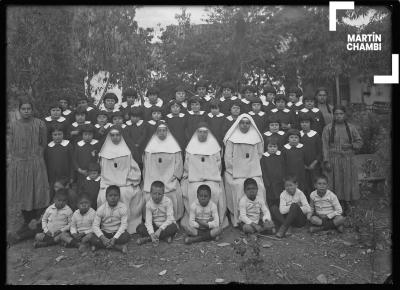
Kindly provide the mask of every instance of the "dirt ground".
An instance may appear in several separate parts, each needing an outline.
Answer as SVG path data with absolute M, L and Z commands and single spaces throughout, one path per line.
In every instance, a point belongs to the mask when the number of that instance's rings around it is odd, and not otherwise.
M 333 283 L 337 284 L 364 283 L 382 283 L 391 272 L 391 206 L 381 202 L 383 194 L 367 194 L 360 200 L 354 215 L 349 217 L 344 233 L 340 234 L 335 231 L 322 232 L 312 235 L 307 232 L 307 228 L 293 230 L 292 236 L 279 240 L 274 237 L 259 237 L 257 245 L 243 237 L 238 230 L 231 227 L 227 228 L 218 242 L 203 242 L 191 245 L 184 245 L 182 231 L 177 235 L 171 245 L 162 241 L 158 247 L 154 247 L 150 244 L 139 246 L 135 243 L 138 235 L 133 235 L 128 245 L 128 255 L 116 251 L 100 250 L 82 255 L 77 250 L 56 246 L 34 249 L 30 240 L 11 246 L 7 251 L 7 284 L 209 284 L 234 282 L 245 283 L 287 284 L 294 283 Z M 8 229 L 19 224 L 21 218 L 16 210 L 9 209 Z M 246 253 L 241 257 L 236 248 L 246 249 Z M 253 247 L 260 251 L 258 257 L 252 252 Z M 239 246 L 233 247 L 235 239 L 240 239 Z M 364 228 L 371 228 L 372 222 L 374 230 L 365 231 Z

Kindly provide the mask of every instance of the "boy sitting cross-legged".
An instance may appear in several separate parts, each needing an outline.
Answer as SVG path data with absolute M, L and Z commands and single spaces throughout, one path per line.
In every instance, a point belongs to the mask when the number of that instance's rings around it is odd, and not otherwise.
M 307 215 L 307 219 L 311 222 L 312 225 L 309 230 L 312 233 L 320 231 L 332 229 L 338 229 L 336 230 L 343 233 L 343 224 L 345 219 L 342 215 L 342 208 L 336 195 L 331 191 L 327 189 L 328 185 L 328 181 L 326 176 L 320 175 L 316 180 L 315 187 L 317 189 L 310 194 L 310 202 L 311 212 Z
M 178 230 L 174 217 L 173 206 L 172 201 L 168 197 L 164 195 L 165 185 L 160 181 L 154 181 L 151 185 L 151 198 L 146 203 L 146 207 L 145 224 L 139 224 L 136 230 L 142 237 L 137 240 L 137 244 L 140 245 L 144 243 L 152 241 L 155 246 L 157 246 L 160 239 L 162 240 L 166 239 L 169 244 Z
M 211 201 L 211 188 L 207 185 L 203 184 L 198 187 L 197 192 L 197 200 L 192 203 L 190 207 L 188 235 L 191 237 L 186 237 L 184 241 L 186 245 L 196 242 L 205 241 L 210 240 L 214 238 L 217 240 L 222 230 L 219 226 L 219 218 L 218 211 L 217 207 L 213 201 Z
M 269 234 L 275 233 L 274 222 L 273 224 L 269 210 L 262 198 L 257 197 L 258 187 L 257 182 L 252 178 L 247 178 L 244 182 L 244 189 L 245 195 L 240 199 L 239 204 L 239 218 L 242 231 L 246 234 L 262 233 L 265 232 Z
M 96 250 L 96 248 L 108 248 L 106 249 L 114 248 L 124 253 L 127 253 L 127 244 L 130 237 L 127 231 L 127 208 L 125 204 L 120 201 L 120 190 L 118 186 L 114 185 L 110 185 L 106 190 L 106 202 L 97 209 L 95 218 L 93 224 L 93 230 L 94 234 L 90 242 L 92 245 L 92 251 Z
M 54 199 L 54 203 L 48 207 L 43 215 L 42 220 L 42 228 L 43 232 L 36 234 L 34 244 L 34 248 L 44 247 L 63 242 L 68 242 L 70 239 L 68 232 L 70 228 L 71 218 L 73 213 L 71 209 L 67 204 L 68 196 L 68 191 L 65 189 L 59 189 L 55 194 Z

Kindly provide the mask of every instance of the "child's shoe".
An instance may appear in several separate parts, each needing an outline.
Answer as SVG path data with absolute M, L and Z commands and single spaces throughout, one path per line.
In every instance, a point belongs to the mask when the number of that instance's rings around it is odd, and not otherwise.
M 81 253 L 85 251 L 87 247 L 86 246 L 84 243 L 80 243 L 78 247 L 78 251 Z
M 340 225 L 336 228 L 339 233 L 343 233 L 344 231 L 344 226 L 342 225 Z
M 286 237 L 287 235 L 287 237 L 292 235 L 293 234 L 292 229 L 292 228 L 290 225 L 285 234 Z
M 166 240 L 169 245 L 172 241 L 172 237 L 171 236 L 166 239 L 168 240 Z
M 216 235 L 218 236 L 215 236 L 214 240 L 218 242 L 221 238 L 220 235 Z
M 91 250 L 92 252 L 96 251 L 96 246 L 94 245 L 91 246 Z
M 287 226 L 283 225 L 279 228 L 279 229 L 277 233 L 276 232 L 276 237 L 281 238 L 283 238 L 284 237 L 286 232 L 288 228 Z
M 136 242 L 138 244 L 136 245 L 141 245 L 143 244 L 151 241 L 151 238 L 149 237 L 141 237 L 143 238 L 138 238 Z

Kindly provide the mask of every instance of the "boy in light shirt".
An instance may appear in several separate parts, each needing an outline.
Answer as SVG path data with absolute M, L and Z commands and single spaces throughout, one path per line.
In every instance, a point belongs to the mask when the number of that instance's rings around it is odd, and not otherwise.
M 106 202 L 97 209 L 95 218 L 93 224 L 93 230 L 94 234 L 90 242 L 92 245 L 92 252 L 98 248 L 117 249 L 123 253 L 127 253 L 127 244 L 130 237 L 127 231 L 128 218 L 126 205 L 120 201 L 120 190 L 118 186 L 114 185 L 110 185 L 106 190 Z
M 165 187 L 163 182 L 159 181 L 154 181 L 151 185 L 151 198 L 146 203 L 146 207 L 145 224 L 139 224 L 136 230 L 142 237 L 137 240 L 137 244 L 140 245 L 152 241 L 155 246 L 157 246 L 160 240 L 165 240 L 169 243 L 173 241 L 171 240 L 178 230 L 175 220 L 172 201 L 164 193 Z
M 309 229 L 311 233 L 331 229 L 336 229 L 340 232 L 343 232 L 343 224 L 345 219 L 342 215 L 342 208 L 338 199 L 336 195 L 331 191 L 327 189 L 328 185 L 328 181 L 326 176 L 320 175 L 316 180 L 315 187 L 317 189 L 310 194 L 310 202 L 311 212 L 307 214 L 307 219 L 311 222 L 312 226 Z
M 240 199 L 239 204 L 239 218 L 240 224 L 242 229 L 245 234 L 264 233 L 275 233 L 274 223 L 272 222 L 270 212 L 263 199 L 257 196 L 258 188 L 257 182 L 252 178 L 247 178 L 244 182 L 244 189 L 245 195 Z
M 197 200 L 193 202 L 190 208 L 189 221 L 189 226 L 187 234 L 190 235 L 184 239 L 185 244 L 190 244 L 195 242 L 206 241 L 213 239 L 218 240 L 222 229 L 220 228 L 218 210 L 216 205 L 211 199 L 211 188 L 207 185 L 203 184 L 198 187 L 197 192 Z

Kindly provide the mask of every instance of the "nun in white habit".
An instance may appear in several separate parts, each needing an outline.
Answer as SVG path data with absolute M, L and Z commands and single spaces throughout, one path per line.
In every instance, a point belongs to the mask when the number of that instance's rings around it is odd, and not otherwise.
M 165 187 L 165 195 L 170 198 L 173 204 L 174 216 L 176 221 L 182 218 L 184 210 L 181 187 L 179 182 L 182 177 L 183 169 L 183 163 L 181 149 L 175 138 L 173 136 L 169 131 L 165 121 L 160 121 L 155 132 L 145 148 L 143 158 L 143 177 L 144 181 L 143 188 L 145 199 L 146 201 L 150 199 L 151 184 L 155 181 L 160 181 L 164 183 Z
M 183 194 L 183 198 L 185 209 L 185 214 L 181 221 L 181 225 L 186 231 L 195 235 L 195 230 L 189 226 L 189 219 L 190 207 L 197 199 L 197 190 L 200 185 L 204 184 L 209 186 L 211 190 L 211 200 L 217 205 L 219 218 L 219 224 L 220 228 L 226 228 L 229 224 L 226 215 L 226 198 L 221 173 L 222 164 L 221 159 L 222 150 L 214 136 L 209 129 L 207 123 L 200 122 L 197 129 L 193 135 L 187 146 L 186 151 L 183 177 L 181 183 Z
M 137 226 L 142 222 L 142 210 L 144 203 L 143 195 L 139 186 L 141 178 L 141 172 L 138 165 L 134 159 L 122 135 L 122 128 L 119 126 L 114 126 L 108 133 L 100 151 L 99 155 L 101 170 L 100 190 L 98 195 L 97 204 L 98 209 L 106 200 L 106 188 L 111 185 L 117 185 L 120 189 L 120 198 L 121 202 L 125 203 L 128 209 L 128 226 L 127 230 L 129 234 L 135 233 Z
M 263 152 L 263 139 L 261 134 L 258 130 L 251 116 L 247 114 L 241 114 L 227 132 L 224 138 L 225 150 L 224 158 L 226 170 L 224 174 L 225 190 L 227 203 L 227 207 L 230 213 L 233 226 L 238 226 L 239 208 L 238 206 L 240 199 L 244 194 L 244 179 L 251 178 L 255 179 L 258 185 L 258 191 L 257 195 L 265 201 L 265 188 L 263 182 L 260 162 Z

